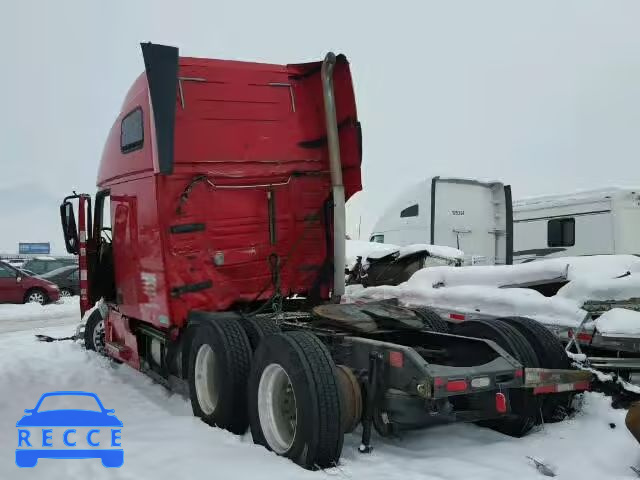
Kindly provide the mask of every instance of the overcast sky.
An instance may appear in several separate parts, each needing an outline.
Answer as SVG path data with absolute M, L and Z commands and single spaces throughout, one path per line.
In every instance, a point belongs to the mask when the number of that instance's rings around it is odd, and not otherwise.
M 607 0 L 543 1 L 417 1 L 413 2 L 335 1 L 120 1 L 17 1 L 3 2 L 0 30 L 2 111 L 0 123 L 0 251 L 16 251 L 18 241 L 51 241 L 60 253 L 62 246 L 57 210 L 60 198 L 74 190 L 94 193 L 97 168 L 104 141 L 130 84 L 143 69 L 139 43 L 146 40 L 178 46 L 182 55 L 288 63 L 319 59 L 329 50 L 346 53 L 351 62 L 364 138 L 363 176 L 365 191 L 352 204 L 348 229 L 353 232 L 362 213 L 364 234 L 394 195 L 419 178 L 437 175 L 497 179 L 513 185 L 514 198 L 612 185 L 640 185 L 640 2 Z

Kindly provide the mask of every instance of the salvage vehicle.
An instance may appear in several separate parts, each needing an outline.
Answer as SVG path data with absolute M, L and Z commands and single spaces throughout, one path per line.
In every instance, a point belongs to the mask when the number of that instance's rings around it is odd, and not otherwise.
M 76 295 L 79 293 L 79 270 L 78 266 L 70 265 L 53 270 L 38 276 L 41 278 L 56 284 L 60 290 L 60 296 L 65 297 Z
M 345 200 L 361 188 L 362 142 L 349 65 L 344 55 L 328 54 L 322 62 L 281 65 L 180 57 L 177 48 L 147 43 L 142 45 L 145 70 L 132 86 L 107 139 L 98 175 L 96 196 L 75 193 L 65 198 L 59 209 L 67 251 L 80 257 L 80 307 L 83 314 L 101 299 L 106 308 L 89 311 L 83 334 L 86 346 L 139 370 L 171 389 L 189 395 L 194 414 L 209 424 L 242 435 L 249 427 L 254 441 L 308 469 L 336 466 L 341 456 L 344 435 L 362 424 L 362 452 L 370 451 L 372 427 L 384 435 L 450 421 L 476 421 L 512 435 L 523 435 L 540 421 L 539 410 L 589 386 L 589 373 L 573 370 L 558 355 L 565 352 L 553 336 L 529 343 L 527 331 L 540 328 L 534 321 L 511 319 L 475 323 L 462 335 L 451 335 L 429 310 L 410 310 L 386 301 L 360 305 L 340 305 L 345 287 Z
M 47 303 L 58 301 L 61 295 L 58 286 L 50 281 L 29 275 L 5 262 L 0 261 L 0 303 L 37 303 L 43 305 Z
M 364 260 L 362 255 L 357 255 L 352 266 L 348 265 L 345 271 L 347 285 L 355 285 L 360 284 L 366 287 L 384 285 L 398 285 L 408 280 L 416 272 L 420 269 L 437 266 L 461 266 L 465 254 L 461 251 L 448 247 L 435 246 L 424 244 L 417 244 L 404 247 L 390 245 L 386 248 L 367 251 Z

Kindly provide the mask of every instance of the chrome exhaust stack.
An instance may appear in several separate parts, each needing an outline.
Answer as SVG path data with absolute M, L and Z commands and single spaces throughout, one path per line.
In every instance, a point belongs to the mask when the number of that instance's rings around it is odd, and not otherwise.
M 338 304 L 345 291 L 345 276 L 344 272 L 346 252 L 346 227 L 345 194 L 343 182 L 336 109 L 334 92 L 333 73 L 337 58 L 333 52 L 329 52 L 323 61 L 321 71 L 326 122 L 327 139 L 329 158 L 333 200 L 334 270 L 332 301 Z

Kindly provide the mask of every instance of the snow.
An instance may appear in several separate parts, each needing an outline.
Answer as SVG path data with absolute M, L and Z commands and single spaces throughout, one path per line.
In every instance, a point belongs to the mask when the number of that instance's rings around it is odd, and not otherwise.
M 381 252 L 380 257 L 393 253 L 399 250 L 399 247 L 394 245 L 381 243 L 353 240 L 346 240 L 346 263 L 349 269 L 355 265 L 357 256 L 361 256 L 365 260 L 372 255 Z
M 457 249 L 451 247 L 425 244 L 415 244 L 402 247 L 390 244 L 352 240 L 346 240 L 346 265 L 351 269 L 356 262 L 356 257 L 361 256 L 365 261 L 367 258 L 374 259 L 378 259 L 394 253 L 398 252 L 400 258 L 408 255 L 425 250 L 432 256 L 440 257 L 448 259 L 458 260 L 464 258 L 464 253 Z
M 397 286 L 384 286 L 365 288 L 354 288 L 348 285 L 345 301 L 350 302 L 398 298 L 401 304 L 408 306 L 426 306 L 447 312 L 467 314 L 480 314 L 496 316 L 525 316 L 549 325 L 577 327 L 587 313 L 571 300 L 546 297 L 534 290 L 517 288 L 509 289 L 502 289 L 490 286 L 469 285 L 441 288 L 433 288 L 428 284 L 421 284 L 417 276 L 423 271 L 418 271 L 409 281 Z
M 74 318 L 77 324 L 80 320 L 79 297 L 75 296 L 76 297 L 64 298 L 55 303 L 49 304 L 43 306 L 35 303 L 23 304 L 0 304 L 0 332 L 8 332 L 24 330 L 26 328 L 33 328 L 51 326 L 66 324 L 70 318 Z
M 430 256 L 433 256 L 457 260 L 462 260 L 465 254 L 460 250 L 452 247 L 426 244 L 416 244 L 403 247 L 400 248 L 400 257 L 407 256 L 420 251 L 426 250 Z
M 636 273 L 625 277 L 617 278 L 586 277 L 582 279 L 577 279 L 564 286 L 558 291 L 557 296 L 583 302 L 590 300 L 597 301 L 606 301 L 610 300 L 614 301 L 627 300 L 634 298 L 640 298 L 640 274 Z
M 37 310 L 29 305 L 19 305 L 14 319 L 8 315 L 8 306 L 1 306 L 0 344 L 3 360 L 0 364 L 0 385 L 11 385 L 11 393 L 0 395 L 0 478 L 66 480 L 70 478 L 174 480 L 178 478 L 201 478 L 204 472 L 211 472 L 215 478 L 242 478 L 280 480 L 334 477 L 378 480 L 456 480 L 540 480 L 542 476 L 528 457 L 533 457 L 552 467 L 560 478 L 575 478 L 590 480 L 634 478 L 629 466 L 638 462 L 638 445 L 624 427 L 624 411 L 612 409 L 608 398 L 596 393 L 585 393 L 581 410 L 573 419 L 540 428 L 523 439 L 515 439 L 471 424 L 456 424 L 407 433 L 397 439 L 383 439 L 374 434 L 374 452 L 368 456 L 357 453 L 359 434 L 346 435 L 340 466 L 323 472 L 308 472 L 252 443 L 250 433 L 240 437 L 206 425 L 192 416 L 189 401 L 170 393 L 142 374 L 125 365 L 117 365 L 72 342 L 39 343 L 34 340 L 34 333 L 61 336 L 71 335 L 79 319 L 76 301 Z M 123 423 L 122 442 L 125 453 L 125 463 L 121 469 L 104 469 L 98 460 L 63 460 L 41 459 L 34 469 L 18 469 L 14 462 L 14 449 L 17 445 L 15 423 L 23 414 L 24 408 L 32 408 L 42 393 L 56 390 L 83 390 L 97 393 L 106 408 L 112 408 Z M 66 309 L 69 315 L 57 318 L 62 327 L 33 328 L 50 319 L 43 312 L 59 312 Z M 20 317 L 24 329 L 4 331 L 5 327 L 17 323 Z
M 640 312 L 621 308 L 613 308 L 603 314 L 595 320 L 596 327 L 599 332 L 606 336 L 617 336 L 615 337 L 640 335 Z
M 550 265 L 569 265 L 568 276 L 569 280 L 581 280 L 587 278 L 611 278 L 619 276 L 629 272 L 640 272 L 640 257 L 633 255 L 595 255 L 591 256 L 583 256 L 565 257 L 543 260 L 534 263 L 540 263 Z
M 481 266 L 449 267 L 439 267 L 421 271 L 415 274 L 424 277 L 425 283 L 429 282 L 433 285 L 455 286 L 464 285 L 482 285 L 501 286 L 516 285 L 545 280 L 564 279 L 580 282 L 597 282 L 604 279 L 609 280 L 629 272 L 640 272 L 640 258 L 632 255 L 598 255 L 596 256 L 556 258 L 513 265 Z M 570 294 L 565 296 L 574 299 Z
M 547 263 L 565 261 L 569 266 L 569 278 L 571 282 L 560 289 L 556 295 L 582 302 L 589 300 L 624 300 L 640 297 L 640 258 L 633 255 L 597 255 L 599 256 L 561 258 L 543 261 Z
M 546 264 L 546 262 L 532 262 L 527 264 L 492 266 L 476 266 L 448 267 L 444 266 L 425 269 L 416 272 L 412 278 L 418 280 L 422 285 L 435 286 L 452 286 L 473 285 L 492 286 L 496 287 L 536 281 L 544 279 L 550 280 L 565 276 L 567 271 L 567 264 Z

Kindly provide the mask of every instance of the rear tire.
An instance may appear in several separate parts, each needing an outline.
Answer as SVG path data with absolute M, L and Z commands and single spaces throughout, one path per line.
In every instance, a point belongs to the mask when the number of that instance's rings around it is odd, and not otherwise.
M 425 326 L 425 328 L 431 331 L 439 333 L 449 333 L 449 327 L 448 323 L 444 320 L 433 310 L 429 308 L 423 307 L 418 307 L 412 309 L 416 314 L 423 322 Z
M 272 318 L 259 318 L 252 316 L 246 316 L 242 318 L 241 324 L 247 336 L 253 352 L 257 349 L 260 342 L 266 337 L 275 334 L 282 332 L 280 328 Z
M 536 353 L 542 368 L 557 369 L 571 369 L 571 363 L 560 340 L 547 328 L 542 324 L 532 319 L 521 317 L 504 317 L 497 320 L 510 325 L 518 330 L 528 341 Z M 542 413 L 544 422 L 551 423 L 561 421 L 566 417 L 570 409 L 574 394 L 570 393 L 546 394 L 543 399 Z
M 534 350 L 518 330 L 506 323 L 494 320 L 469 320 L 456 325 L 454 333 L 467 336 L 481 338 L 493 341 L 509 353 L 525 367 L 536 368 L 540 366 L 539 361 Z M 541 405 L 541 400 L 529 390 L 521 389 L 511 389 L 509 393 L 512 414 L 496 419 L 478 422 L 479 425 L 488 427 L 510 436 L 521 437 L 525 435 L 538 423 L 539 413 Z
M 197 325 L 192 333 L 192 342 L 189 354 L 189 363 L 188 378 L 190 398 L 194 415 L 201 418 L 207 424 L 225 429 L 236 434 L 243 434 L 248 428 L 247 409 L 247 385 L 246 380 L 249 374 L 252 352 L 245 332 L 236 320 L 224 318 L 217 318 L 211 321 Z
M 341 455 L 343 440 L 340 392 L 335 364 L 324 344 L 313 334 L 301 331 L 272 335 L 264 339 L 257 349 L 249 380 L 249 419 L 254 442 L 263 446 L 307 469 L 326 468 L 336 465 Z

